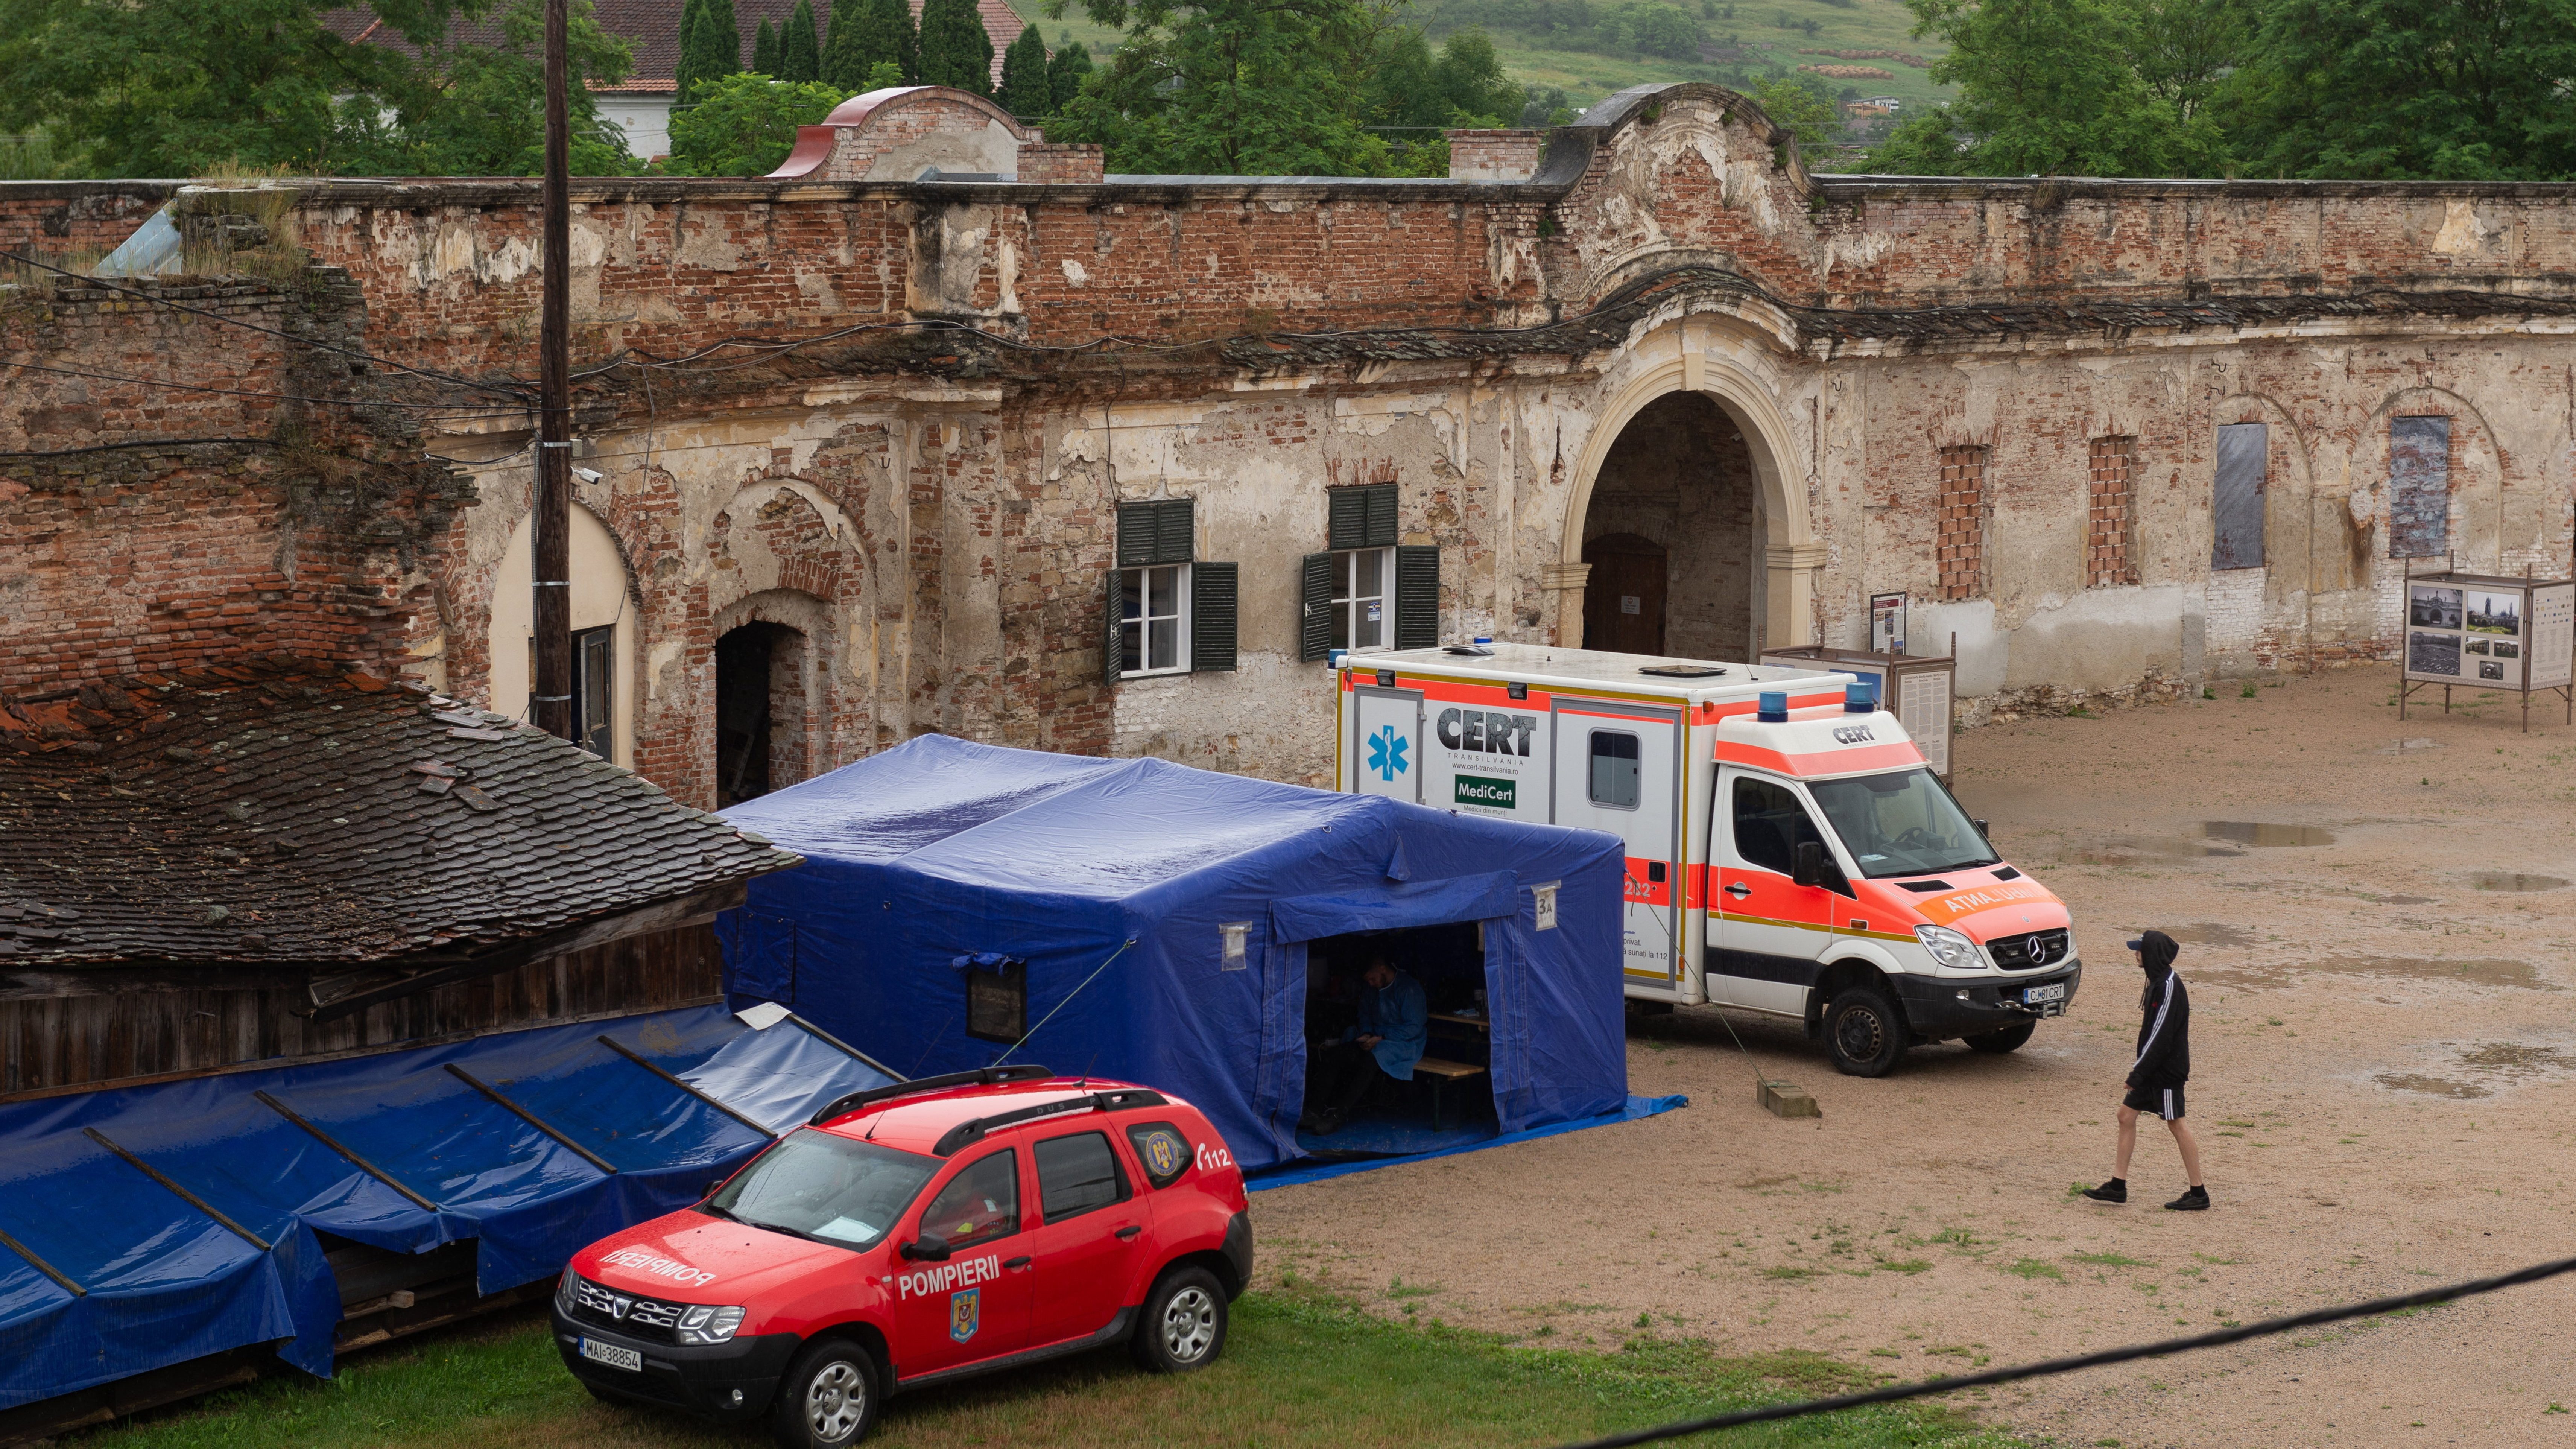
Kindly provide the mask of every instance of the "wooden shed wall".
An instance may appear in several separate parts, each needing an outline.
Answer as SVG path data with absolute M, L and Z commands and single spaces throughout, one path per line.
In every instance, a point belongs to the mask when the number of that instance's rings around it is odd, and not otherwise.
M 700 925 L 634 936 L 482 978 L 452 983 L 332 1021 L 316 1022 L 294 1011 L 310 1002 L 298 974 L 274 971 L 228 974 L 212 968 L 170 980 L 141 979 L 127 973 L 50 973 L 40 981 L 0 974 L 0 1095 L 200 1072 L 252 1062 L 276 1062 L 487 1033 L 597 1016 L 645 1012 L 713 1001 L 719 996 L 721 957 L 711 925 Z

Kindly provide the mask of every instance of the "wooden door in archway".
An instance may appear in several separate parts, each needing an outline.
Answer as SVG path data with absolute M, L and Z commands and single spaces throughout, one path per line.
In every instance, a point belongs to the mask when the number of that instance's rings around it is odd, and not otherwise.
M 1591 566 L 1584 594 L 1584 648 L 1639 654 L 1663 654 L 1665 647 L 1668 557 L 1665 548 L 1640 535 L 1622 533 L 1587 540 L 1583 560 Z

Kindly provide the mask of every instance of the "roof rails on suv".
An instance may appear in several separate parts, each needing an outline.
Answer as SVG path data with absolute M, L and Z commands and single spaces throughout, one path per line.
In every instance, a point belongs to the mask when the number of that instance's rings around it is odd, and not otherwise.
M 1015 1081 L 1042 1080 L 1056 1075 L 1050 1068 L 1029 1064 L 990 1067 L 903 1081 L 887 1086 L 847 1094 L 818 1109 L 809 1118 L 807 1126 L 818 1126 L 828 1120 L 880 1102 L 915 1093 L 966 1085 L 990 1085 Z
M 949 1129 L 933 1146 L 932 1154 L 944 1158 L 984 1138 L 989 1132 L 1039 1118 L 1066 1113 L 1096 1110 L 1105 1111 L 1167 1105 L 1167 1099 L 1153 1090 L 1140 1087 L 1092 1093 L 1078 1097 L 1028 1105 L 985 1117 L 969 1119 Z

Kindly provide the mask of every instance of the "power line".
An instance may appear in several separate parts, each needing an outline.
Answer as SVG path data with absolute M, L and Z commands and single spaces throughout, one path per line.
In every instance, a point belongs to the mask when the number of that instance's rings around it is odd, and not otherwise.
M 2576 1258 L 2565 1258 L 2486 1278 L 2229 1328 L 2205 1334 L 2100 1351 L 2090 1354 L 1818 1400 L 1739 1411 L 1608 1436 L 1567 1446 L 1563 1449 L 1624 1449 L 1732 1428 L 2019 1381 L 2227 1345 L 2324 1324 L 2449 1302 L 2576 1272 Z

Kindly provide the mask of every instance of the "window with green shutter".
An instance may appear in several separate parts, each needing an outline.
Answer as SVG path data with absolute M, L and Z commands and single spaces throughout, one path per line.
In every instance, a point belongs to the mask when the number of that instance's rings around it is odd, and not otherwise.
M 1108 573 L 1103 672 L 1109 682 L 1131 677 L 1205 671 L 1229 671 L 1236 668 L 1236 564 L 1195 561 L 1195 525 L 1193 499 L 1122 503 L 1117 507 L 1116 566 Z
M 1436 646 L 1438 639 L 1438 550 L 1430 546 L 1398 546 L 1398 485 L 1387 483 L 1327 490 L 1327 552 L 1304 556 L 1301 568 L 1300 658 L 1322 660 L 1335 650 L 1363 651 Z

